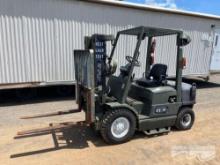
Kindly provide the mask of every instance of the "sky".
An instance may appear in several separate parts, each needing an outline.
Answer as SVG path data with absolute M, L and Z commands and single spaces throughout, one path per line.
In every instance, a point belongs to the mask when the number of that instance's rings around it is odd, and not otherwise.
M 182 10 L 198 12 L 203 13 L 218 15 L 220 16 L 220 0 L 123 0 L 129 2 L 140 3 L 149 5 L 162 7 L 167 8 L 178 9 Z

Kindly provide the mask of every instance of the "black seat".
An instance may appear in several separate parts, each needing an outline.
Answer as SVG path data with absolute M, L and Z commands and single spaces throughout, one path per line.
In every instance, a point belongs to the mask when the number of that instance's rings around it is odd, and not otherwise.
M 156 64 L 151 68 L 149 76 L 147 78 L 143 78 L 136 80 L 136 82 L 138 85 L 145 86 L 157 86 L 164 85 L 164 84 L 166 81 L 166 75 L 167 69 L 167 65 L 163 64 Z

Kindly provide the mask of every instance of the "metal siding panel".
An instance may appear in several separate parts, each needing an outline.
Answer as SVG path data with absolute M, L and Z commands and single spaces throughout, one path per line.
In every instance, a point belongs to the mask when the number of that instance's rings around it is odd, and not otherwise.
M 1 4 L 0 11 L 0 83 L 40 82 L 61 81 L 71 81 L 75 80 L 73 50 L 84 48 L 84 36 L 96 33 L 115 34 L 120 30 L 140 25 L 182 29 L 192 37 L 192 43 L 184 48 L 184 54 L 187 58 L 187 67 L 184 71 L 184 74 L 208 74 L 212 48 L 205 45 L 201 38 L 204 35 L 212 36 L 210 24 L 215 24 L 220 26 L 220 22 L 206 19 L 168 14 L 115 7 L 110 8 L 104 5 L 85 3 L 81 1 L 63 1 L 43 0 L 39 1 L 31 0 L 0 0 Z M 175 71 L 176 49 L 176 38 L 172 37 L 159 37 L 157 40 L 156 55 L 155 62 L 162 62 L 169 65 L 168 71 L 170 75 L 174 75 Z M 115 59 L 119 65 L 125 64 L 125 55 L 132 55 L 135 45 L 135 38 L 129 39 L 131 37 L 122 37 L 116 50 Z M 145 64 L 147 41 L 143 41 L 140 50 L 140 60 L 142 63 L 141 67 L 135 69 L 136 77 L 143 75 Z M 110 53 L 110 46 L 108 45 L 107 49 Z M 117 72 L 119 74 L 119 66 Z
M 3 43 L 2 39 L 3 41 L 2 26 L 2 17 L 0 17 L 0 72 L 1 82 L 5 80 L 3 80 L 4 78 L 5 69 L 4 64 L 4 57 L 3 52 L 4 54 L 3 49 Z

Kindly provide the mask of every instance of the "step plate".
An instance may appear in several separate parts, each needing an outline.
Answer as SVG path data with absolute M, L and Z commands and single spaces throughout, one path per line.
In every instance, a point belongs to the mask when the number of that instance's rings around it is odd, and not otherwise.
M 170 132 L 171 128 L 172 127 L 167 127 L 165 128 L 160 128 L 151 130 L 143 131 L 146 135 L 152 135 L 157 134 L 166 133 Z

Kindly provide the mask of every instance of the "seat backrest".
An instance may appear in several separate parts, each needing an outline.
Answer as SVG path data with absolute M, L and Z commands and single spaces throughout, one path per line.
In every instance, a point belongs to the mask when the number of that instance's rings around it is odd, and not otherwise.
M 158 81 L 162 81 L 163 78 L 166 78 L 167 66 L 168 65 L 162 64 L 154 64 L 152 68 L 151 69 L 149 76 L 150 77 L 148 78 L 153 77 L 154 80 Z

